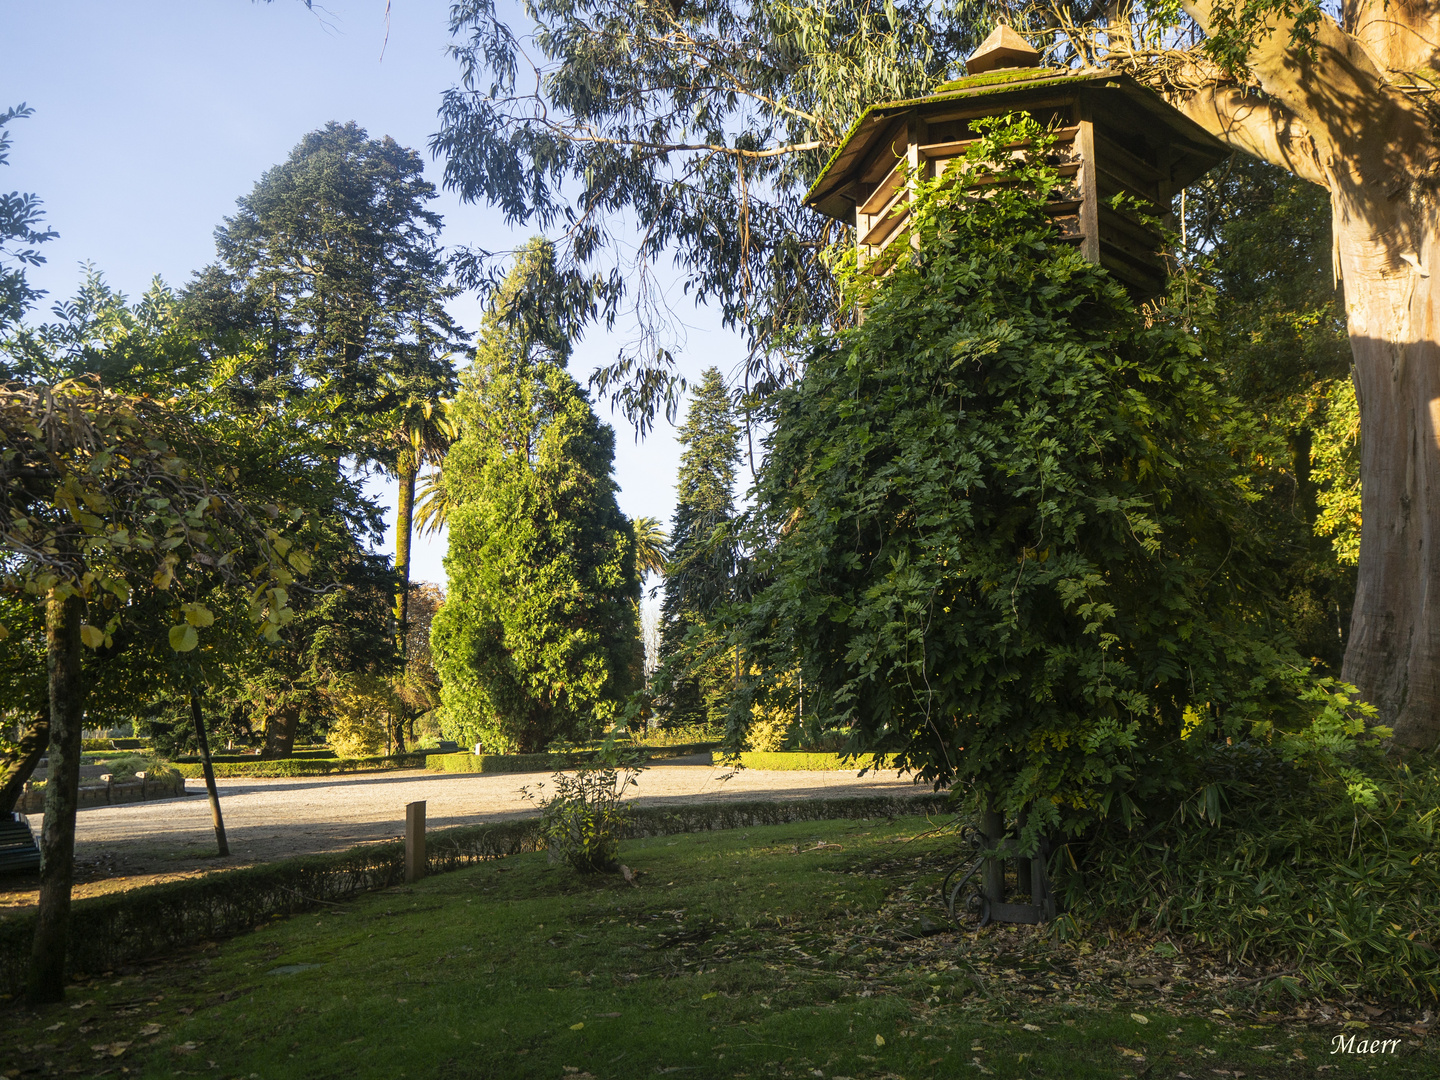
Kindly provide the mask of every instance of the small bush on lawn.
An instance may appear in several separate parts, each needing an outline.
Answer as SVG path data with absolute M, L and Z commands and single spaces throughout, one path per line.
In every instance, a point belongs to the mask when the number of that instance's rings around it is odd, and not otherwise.
M 609 740 L 589 762 L 582 765 L 573 773 L 556 772 L 552 777 L 555 793 L 547 798 L 542 793 L 545 784 L 539 784 L 533 793 L 528 787 L 521 789 L 525 796 L 542 806 L 541 829 L 552 862 L 564 861 L 582 873 L 607 872 L 617 869 L 620 842 L 629 818 L 628 809 L 620 804 L 626 790 L 637 785 L 642 759 L 633 753 L 621 751 Z
M 1216 748 L 1206 763 L 1209 781 L 1165 813 L 1128 829 L 1111 817 L 1084 842 L 1061 850 L 1056 867 L 1061 893 L 1072 912 L 1060 930 L 1076 929 L 1078 921 L 1160 930 L 1227 952 L 1236 962 L 1279 961 L 1294 977 L 1275 985 L 1299 992 L 1302 984 L 1328 991 L 1383 986 L 1396 997 L 1433 1004 L 1440 984 L 1440 854 L 1436 834 L 1440 816 L 1440 770 L 1432 760 L 1399 766 L 1376 760 L 1364 766 L 1373 797 L 1357 802 L 1345 789 L 1354 778 L 1326 777 L 1288 763 L 1269 748 L 1249 744 Z

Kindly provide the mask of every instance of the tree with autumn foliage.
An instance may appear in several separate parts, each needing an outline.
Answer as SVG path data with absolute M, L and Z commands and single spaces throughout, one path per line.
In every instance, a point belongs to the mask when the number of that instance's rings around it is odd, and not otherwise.
M 309 557 L 286 535 L 297 519 L 278 503 L 256 505 L 230 489 L 227 453 L 180 413 L 153 399 L 114 393 L 83 380 L 51 385 L 0 385 L 0 581 L 8 593 L 40 598 L 44 603 L 49 712 L 49 769 L 43 830 L 40 904 L 28 995 L 33 1003 L 61 998 L 73 864 L 82 725 L 87 700 L 80 651 L 112 648 L 129 609 L 138 601 L 158 602 L 168 615 L 169 629 L 159 628 L 175 653 L 191 652 L 217 617 L 203 599 L 216 580 L 240 588 L 261 636 L 274 641 L 292 616 L 288 590 L 310 567 Z

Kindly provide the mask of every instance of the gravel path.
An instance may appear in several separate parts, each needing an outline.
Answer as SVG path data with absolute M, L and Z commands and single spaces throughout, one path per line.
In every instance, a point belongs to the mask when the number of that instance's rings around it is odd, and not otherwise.
M 298 855 L 343 850 L 362 843 L 400 837 L 407 802 L 425 800 L 428 829 L 480 823 L 536 813 L 519 789 L 548 781 L 548 774 L 453 774 L 406 770 L 354 776 L 269 779 L 232 778 L 217 781 L 232 857 L 222 860 L 214 857 L 214 837 L 203 781 L 188 780 L 186 798 L 80 810 L 77 827 L 77 897 Z M 642 804 L 900 794 L 924 790 L 890 770 L 866 773 L 743 770 L 733 774 L 710 765 L 708 753 L 647 768 L 629 797 Z M 35 902 L 37 879 L 32 876 L 0 880 L 0 909 L 24 908 Z M 41 816 L 31 815 L 31 824 L 39 832 Z

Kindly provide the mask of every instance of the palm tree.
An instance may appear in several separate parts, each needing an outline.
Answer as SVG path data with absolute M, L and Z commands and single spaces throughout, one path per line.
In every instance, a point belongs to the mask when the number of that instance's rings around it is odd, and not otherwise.
M 396 445 L 394 469 L 399 487 L 397 511 L 395 568 L 401 580 L 395 607 L 399 640 L 405 642 L 408 609 L 411 540 L 414 527 L 416 484 L 421 466 L 430 465 L 438 475 L 438 465 L 456 436 L 455 424 L 447 415 L 446 403 L 443 399 L 411 397 L 396 409 L 392 434 Z
M 659 519 L 652 517 L 643 517 L 633 520 L 633 526 L 636 542 L 636 567 L 644 574 L 654 573 L 663 575 L 666 569 L 669 554 L 667 534 L 662 527 Z
M 420 488 L 414 510 L 414 528 L 419 535 L 436 534 L 448 525 L 449 498 L 444 484 L 443 467 L 436 465 L 420 483 Z

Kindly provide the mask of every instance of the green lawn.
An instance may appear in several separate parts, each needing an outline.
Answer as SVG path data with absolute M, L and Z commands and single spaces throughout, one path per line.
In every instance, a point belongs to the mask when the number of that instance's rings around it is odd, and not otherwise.
M 519 856 L 378 893 L 153 965 L 142 974 L 98 978 L 73 988 L 62 1006 L 0 1015 L 0 1073 L 18 1075 L 260 1078 L 578 1078 L 680 1077 L 1031 1078 L 1397 1077 L 1440 1077 L 1440 1057 L 1407 1032 L 1325 1013 L 1323 1003 L 1303 1003 L 1272 1014 L 1220 965 L 1134 941 L 1053 942 L 1028 927 L 946 932 L 935 896 L 954 838 L 913 836 L 929 827 L 923 820 L 829 822 L 628 841 L 622 858 L 641 875 L 633 888 L 617 876 L 584 878 L 537 855 Z M 1331 1039 L 1340 1032 L 1401 1040 L 1397 1054 L 1331 1055 Z

